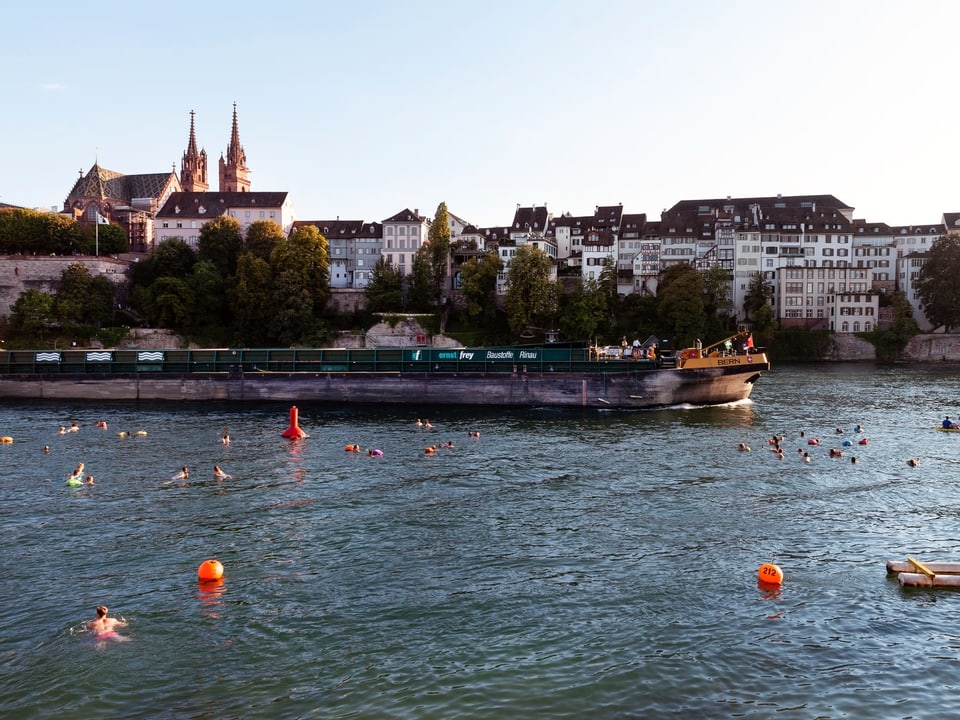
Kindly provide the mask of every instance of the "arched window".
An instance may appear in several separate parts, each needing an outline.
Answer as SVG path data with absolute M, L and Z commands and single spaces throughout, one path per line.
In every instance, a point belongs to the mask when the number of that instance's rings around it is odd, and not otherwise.
M 853 325 L 853 331 L 855 332 L 859 332 L 860 330 L 860 323 L 859 321 L 855 321 Z
M 844 332 L 849 332 L 849 322 L 847 321 L 843 321 L 841 331 Z
M 866 321 L 864 325 L 864 330 L 869 333 L 872 329 L 872 324 L 870 321 Z

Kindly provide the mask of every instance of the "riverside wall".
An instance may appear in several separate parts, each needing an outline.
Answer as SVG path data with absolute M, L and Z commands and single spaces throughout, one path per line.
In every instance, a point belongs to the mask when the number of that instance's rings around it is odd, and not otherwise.
M 85 266 L 92 276 L 103 276 L 113 282 L 122 297 L 128 282 L 127 273 L 132 262 L 124 258 L 84 256 L 58 256 L 6 255 L 0 257 L 0 315 L 9 317 L 12 307 L 22 292 L 31 289 L 52 294 L 57 291 L 63 271 L 77 263 Z

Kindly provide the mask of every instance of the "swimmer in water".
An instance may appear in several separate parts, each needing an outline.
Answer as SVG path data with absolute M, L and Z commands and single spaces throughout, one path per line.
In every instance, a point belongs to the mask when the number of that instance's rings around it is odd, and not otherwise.
M 48 445 L 44 445 L 42 451 L 45 453 L 49 453 L 50 451 L 50 449 Z
M 87 476 L 85 482 L 88 485 L 94 485 L 94 480 L 93 476 Z
M 480 437 L 480 432 L 478 431 L 472 431 L 468 432 L 468 437 L 479 439 Z
M 383 456 L 383 451 L 379 449 L 370 449 L 368 452 L 368 456 L 371 457 L 379 457 Z
M 215 465 L 213 471 L 214 478 L 220 480 L 231 479 L 231 475 L 228 474 L 221 469 L 219 465 Z
M 93 633 L 93 638 L 99 641 L 103 640 L 126 641 L 130 639 L 122 636 L 117 632 L 117 628 L 126 626 L 127 622 L 122 619 L 112 618 L 108 617 L 108 607 L 101 605 L 96 607 L 97 618 L 87 623 L 87 629 Z
M 230 445 L 231 440 L 229 434 L 228 429 L 224 428 L 224 433 L 221 439 L 221 444 L 226 445 Z
M 171 477 L 171 480 L 184 480 L 189 478 L 189 472 L 187 467 L 184 465 L 178 473 Z
M 73 422 L 70 428 L 69 428 L 65 431 L 70 433 L 77 432 L 80 430 L 79 426 L 77 422 Z

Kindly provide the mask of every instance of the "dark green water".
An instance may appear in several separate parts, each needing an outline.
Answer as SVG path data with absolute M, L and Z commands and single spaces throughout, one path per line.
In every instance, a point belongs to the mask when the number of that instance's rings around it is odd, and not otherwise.
M 943 414 L 960 415 L 960 377 L 955 370 L 884 369 L 855 365 L 779 368 L 760 380 L 752 401 L 726 407 L 635 412 L 299 407 L 306 441 L 283 440 L 290 406 L 0 404 L 0 433 L 16 440 L 0 447 L 0 521 L 5 542 L 0 568 L 3 638 L 0 648 L 0 716 L 7 718 L 702 718 L 938 718 L 960 706 L 960 632 L 955 630 L 960 591 L 905 591 L 885 575 L 886 559 L 960 560 L 960 435 L 932 431 Z M 81 629 L 101 602 L 129 621 L 127 643 L 95 643 Z M 227 577 L 218 588 L 198 586 L 196 567 L 209 556 L 223 561 Z M 756 587 L 758 565 L 773 561 L 783 569 L 786 581 L 777 592 Z M 81 460 L 95 479 L 94 487 L 66 488 L 62 479 Z M 785 458 L 778 459 L 766 444 L 772 434 L 785 434 Z M 428 457 L 422 447 L 444 440 L 456 445 Z M 192 470 L 187 483 L 168 480 L 184 464 Z M 216 462 L 233 477 L 218 483 L 210 472 Z M 827 455 L 845 439 L 854 441 L 839 459 Z M 58 428 L 75 420 L 81 431 L 59 436 Z M 217 442 L 226 426 L 234 440 L 228 448 Z M 424 432 L 414 422 L 425 415 L 435 428 Z M 146 437 L 118 438 L 116 432 L 142 430 Z M 343 452 L 353 442 L 365 448 L 362 455 Z

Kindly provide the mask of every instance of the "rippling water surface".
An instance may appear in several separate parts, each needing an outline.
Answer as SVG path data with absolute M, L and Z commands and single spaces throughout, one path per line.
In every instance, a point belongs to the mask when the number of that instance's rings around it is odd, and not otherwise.
M 0 404 L 0 434 L 15 437 L 13 445 L 0 445 L 0 519 L 2 523 L 0 716 L 21 718 L 379 718 L 934 718 L 960 706 L 960 591 L 905 591 L 884 574 L 886 559 L 960 560 L 960 435 L 932 431 L 943 414 L 960 415 L 960 380 L 956 371 L 845 366 L 780 367 L 760 380 L 752 401 L 723 407 L 633 412 L 300 406 L 300 423 L 311 437 L 294 443 L 279 437 L 288 424 L 288 406 Z M 128 620 L 128 642 L 97 645 L 81 629 L 101 602 Z M 198 586 L 196 567 L 211 556 L 227 567 L 221 586 Z M 757 567 L 772 560 L 785 571 L 779 590 L 757 588 Z M 66 488 L 62 479 L 81 460 L 95 479 L 94 487 Z M 768 437 L 785 435 L 783 460 L 768 449 Z M 422 448 L 442 441 L 456 445 L 428 457 Z M 221 483 L 211 477 L 215 462 L 233 476 Z M 168 480 L 184 464 L 192 470 L 187 482 Z M 414 421 L 426 414 L 435 428 L 421 431 Z M 217 442 L 226 427 L 234 440 L 228 448 Z M 139 430 L 147 436 L 120 439 L 116 432 Z M 355 442 L 365 449 L 359 456 L 343 450 Z M 828 458 L 829 447 L 843 448 L 843 458 Z M 75 420 L 80 432 L 57 434 Z

